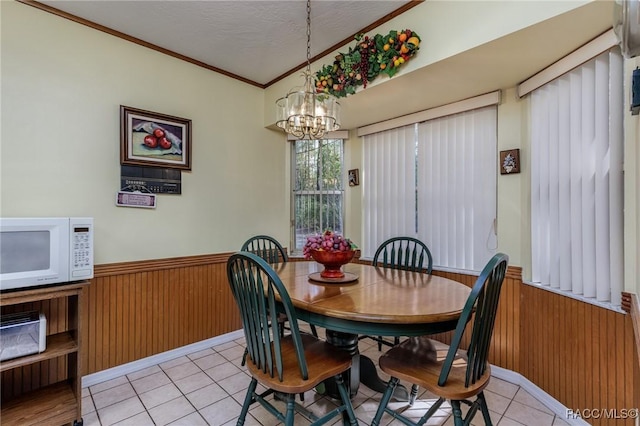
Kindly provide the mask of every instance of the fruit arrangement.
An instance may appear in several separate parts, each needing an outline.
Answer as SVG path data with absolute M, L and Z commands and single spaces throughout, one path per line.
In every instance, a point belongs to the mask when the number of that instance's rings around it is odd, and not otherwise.
M 167 139 L 165 130 L 159 127 L 154 129 L 152 133 L 145 136 L 143 141 L 144 145 L 148 147 L 153 149 L 158 147 L 165 150 L 171 148 L 172 146 L 171 142 Z
M 355 93 L 358 86 L 367 87 L 368 82 L 373 80 L 381 74 L 386 74 L 390 77 L 397 73 L 400 67 L 414 56 L 419 48 L 421 40 L 417 34 L 409 29 L 399 31 L 394 30 L 383 36 L 378 34 L 371 38 L 367 36 L 357 35 L 355 39 L 357 43 L 355 47 L 350 47 L 348 53 L 338 53 L 333 64 L 323 66 L 316 74 L 315 85 L 317 93 L 326 93 L 338 97 L 343 97 Z
M 320 235 L 312 235 L 307 237 L 307 241 L 303 249 L 303 254 L 306 259 L 311 259 L 311 250 L 318 250 L 332 252 L 348 252 L 356 249 L 357 247 L 351 240 L 333 232 L 331 230 L 327 230 Z

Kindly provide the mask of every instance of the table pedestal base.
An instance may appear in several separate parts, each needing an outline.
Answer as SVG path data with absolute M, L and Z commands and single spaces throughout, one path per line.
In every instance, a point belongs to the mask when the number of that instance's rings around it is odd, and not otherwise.
M 360 382 L 360 362 L 361 356 L 358 351 L 358 336 L 354 334 L 334 331 L 326 329 L 326 341 L 331 344 L 348 352 L 352 357 L 352 362 L 351 369 L 343 373 L 343 380 L 347 387 L 351 398 L 357 394 Z M 340 399 L 339 393 L 333 380 L 327 380 L 325 383 L 325 393 L 335 399 Z
M 352 355 L 352 365 L 350 371 L 343 373 L 343 379 L 349 390 L 350 397 L 353 398 L 357 394 L 360 383 L 377 392 L 383 393 L 387 386 L 387 382 L 383 381 L 379 376 L 375 365 L 371 359 L 360 354 L 358 350 L 358 335 L 356 334 L 339 332 L 327 329 L 326 332 L 326 341 L 329 343 L 346 351 Z M 398 384 L 392 397 L 398 401 L 409 401 L 409 396 L 406 387 Z M 325 393 L 329 396 L 335 399 L 340 399 L 339 393 L 333 380 L 329 380 L 324 382 L 325 388 Z

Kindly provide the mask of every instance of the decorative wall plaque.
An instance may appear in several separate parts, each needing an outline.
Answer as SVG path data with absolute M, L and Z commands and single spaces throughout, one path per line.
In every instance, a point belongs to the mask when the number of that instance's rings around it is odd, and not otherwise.
M 511 149 L 511 150 L 500 151 L 500 174 L 513 174 L 520 173 L 520 166 L 519 149 Z

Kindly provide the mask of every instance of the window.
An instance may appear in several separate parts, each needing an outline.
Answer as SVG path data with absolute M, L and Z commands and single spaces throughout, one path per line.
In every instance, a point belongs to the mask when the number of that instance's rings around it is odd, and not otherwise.
M 393 236 L 412 236 L 424 241 L 432 252 L 435 267 L 479 272 L 495 252 L 496 244 L 495 232 L 497 156 L 497 107 L 490 106 L 432 119 L 421 123 L 364 135 L 363 194 L 364 200 L 364 236 L 363 257 L 372 258 L 379 243 Z
M 613 50 L 601 54 L 531 93 L 531 197 L 532 281 L 537 284 L 619 307 L 623 282 L 623 178 L 622 171 L 623 149 L 623 109 L 622 56 Z
M 298 140 L 293 143 L 293 195 L 292 199 L 293 221 L 293 251 L 301 251 L 308 235 L 322 232 L 327 229 L 343 234 L 344 198 L 343 139 L 331 139 L 329 140 Z

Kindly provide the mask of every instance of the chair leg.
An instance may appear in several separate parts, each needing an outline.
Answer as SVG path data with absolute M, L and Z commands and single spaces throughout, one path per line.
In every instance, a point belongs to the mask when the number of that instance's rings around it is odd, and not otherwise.
M 409 403 L 410 407 L 411 406 L 414 404 L 417 397 L 419 385 L 413 384 L 410 392 Z
M 246 359 L 248 355 L 248 348 L 245 347 L 245 348 L 241 363 L 241 366 L 244 366 L 246 363 Z
M 378 336 L 378 350 L 381 351 L 382 351 L 382 336 Z
M 391 377 L 385 390 L 381 398 L 378 408 L 374 417 L 372 421 L 371 426 L 379 426 L 381 418 L 384 413 L 396 387 L 400 379 L 393 377 Z
M 316 337 L 318 337 L 317 329 L 316 329 L 315 325 L 311 324 L 310 325 L 311 331 L 313 336 Z
M 338 374 L 340 375 L 335 376 L 335 381 L 343 403 L 345 407 L 345 411 L 347 415 L 349 422 L 350 426 L 357 426 L 358 422 L 357 422 L 354 410 L 351 401 L 349 393 L 343 379 L 342 374 Z M 343 423 L 346 424 L 346 419 L 344 419 Z
M 253 401 L 253 395 L 256 389 L 258 381 L 254 378 L 252 378 L 246 394 L 242 409 L 237 421 L 236 426 L 240 426 L 244 425 L 245 420 L 248 410 L 250 406 Z
M 462 413 L 460 403 L 460 401 L 453 400 L 451 401 L 453 416 L 454 414 L 454 425 L 457 426 L 464 426 L 464 421 L 462 417 Z
M 291 394 L 286 394 L 286 408 L 285 423 L 284 421 L 285 426 L 294 426 L 295 408 L 295 396 Z
M 436 412 L 445 400 L 444 398 L 440 397 L 436 402 L 432 404 L 432 405 L 416 424 L 416 426 L 421 426 L 425 424 Z
M 490 415 L 486 401 L 483 392 L 480 392 L 477 397 L 484 420 L 486 426 L 491 426 L 493 425 L 491 420 Z

